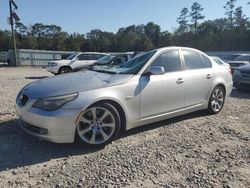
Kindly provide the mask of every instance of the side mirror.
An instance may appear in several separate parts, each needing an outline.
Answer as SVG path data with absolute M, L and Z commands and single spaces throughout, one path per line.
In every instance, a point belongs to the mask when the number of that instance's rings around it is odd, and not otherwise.
M 165 74 L 165 70 L 164 67 L 160 66 L 151 66 L 148 72 L 150 75 L 161 75 Z

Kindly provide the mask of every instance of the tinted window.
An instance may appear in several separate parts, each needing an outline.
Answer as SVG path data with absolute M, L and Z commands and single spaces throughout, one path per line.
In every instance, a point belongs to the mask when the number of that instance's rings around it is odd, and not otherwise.
M 104 54 L 96 54 L 95 53 L 94 58 L 93 60 L 97 60 L 105 56 Z
M 97 60 L 98 58 L 97 59 L 95 54 L 89 54 L 89 60 Z
M 158 56 L 154 63 L 153 62 L 152 66 L 160 66 L 164 67 L 166 73 L 167 72 L 173 72 L 180 71 L 181 69 L 181 64 L 178 50 L 173 50 L 165 52 Z
M 182 51 L 184 58 L 185 62 L 185 66 L 187 70 L 195 69 L 199 69 L 203 68 L 203 61 L 202 61 L 200 53 L 194 51 L 188 50 L 182 50 Z
M 203 54 L 201 54 L 201 55 L 203 62 L 203 67 L 206 68 L 211 68 L 212 66 L 210 59 Z
M 87 54 L 82 54 L 78 56 L 78 60 L 89 60 L 89 55 Z

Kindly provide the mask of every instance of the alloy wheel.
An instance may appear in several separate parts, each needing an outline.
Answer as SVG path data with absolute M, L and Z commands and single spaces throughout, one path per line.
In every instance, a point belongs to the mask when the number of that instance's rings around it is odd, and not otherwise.
M 101 107 L 94 107 L 90 108 L 86 111 L 84 113 L 81 117 L 79 122 L 77 126 L 77 132 L 80 138 L 85 142 L 92 145 L 96 145 L 104 143 L 109 140 L 112 136 L 115 130 L 116 125 L 114 116 L 108 109 Z
M 219 87 L 215 89 L 212 94 L 211 102 L 211 106 L 214 112 L 218 112 L 222 109 L 224 102 L 224 93 L 220 87 Z

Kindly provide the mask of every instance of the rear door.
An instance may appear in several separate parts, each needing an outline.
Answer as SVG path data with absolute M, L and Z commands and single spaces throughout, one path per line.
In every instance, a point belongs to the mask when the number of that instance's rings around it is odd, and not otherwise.
M 183 59 L 185 63 L 185 74 L 184 79 L 186 83 L 186 90 L 185 103 L 185 107 L 187 107 L 207 102 L 207 99 L 210 93 L 212 84 L 213 76 L 214 76 L 212 72 L 212 65 L 209 58 L 205 56 L 205 55 L 193 50 L 189 49 L 183 49 L 181 50 L 183 57 Z

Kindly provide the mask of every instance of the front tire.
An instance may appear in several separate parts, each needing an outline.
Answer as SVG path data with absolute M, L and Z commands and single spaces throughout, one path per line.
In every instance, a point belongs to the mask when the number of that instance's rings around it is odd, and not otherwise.
M 219 113 L 222 109 L 224 105 L 225 99 L 225 90 L 222 86 L 218 86 L 216 87 L 215 87 L 210 97 L 210 98 L 207 111 L 211 114 L 215 114 Z
M 70 71 L 72 70 L 68 67 L 61 67 L 58 72 L 58 74 L 64 74 L 72 72 Z
M 117 110 L 111 104 L 107 103 L 98 103 L 88 108 L 81 116 L 76 128 L 76 138 L 77 142 L 89 147 L 96 148 L 103 147 L 108 144 L 117 137 L 118 134 L 120 130 L 121 124 L 121 122 L 119 114 Z

